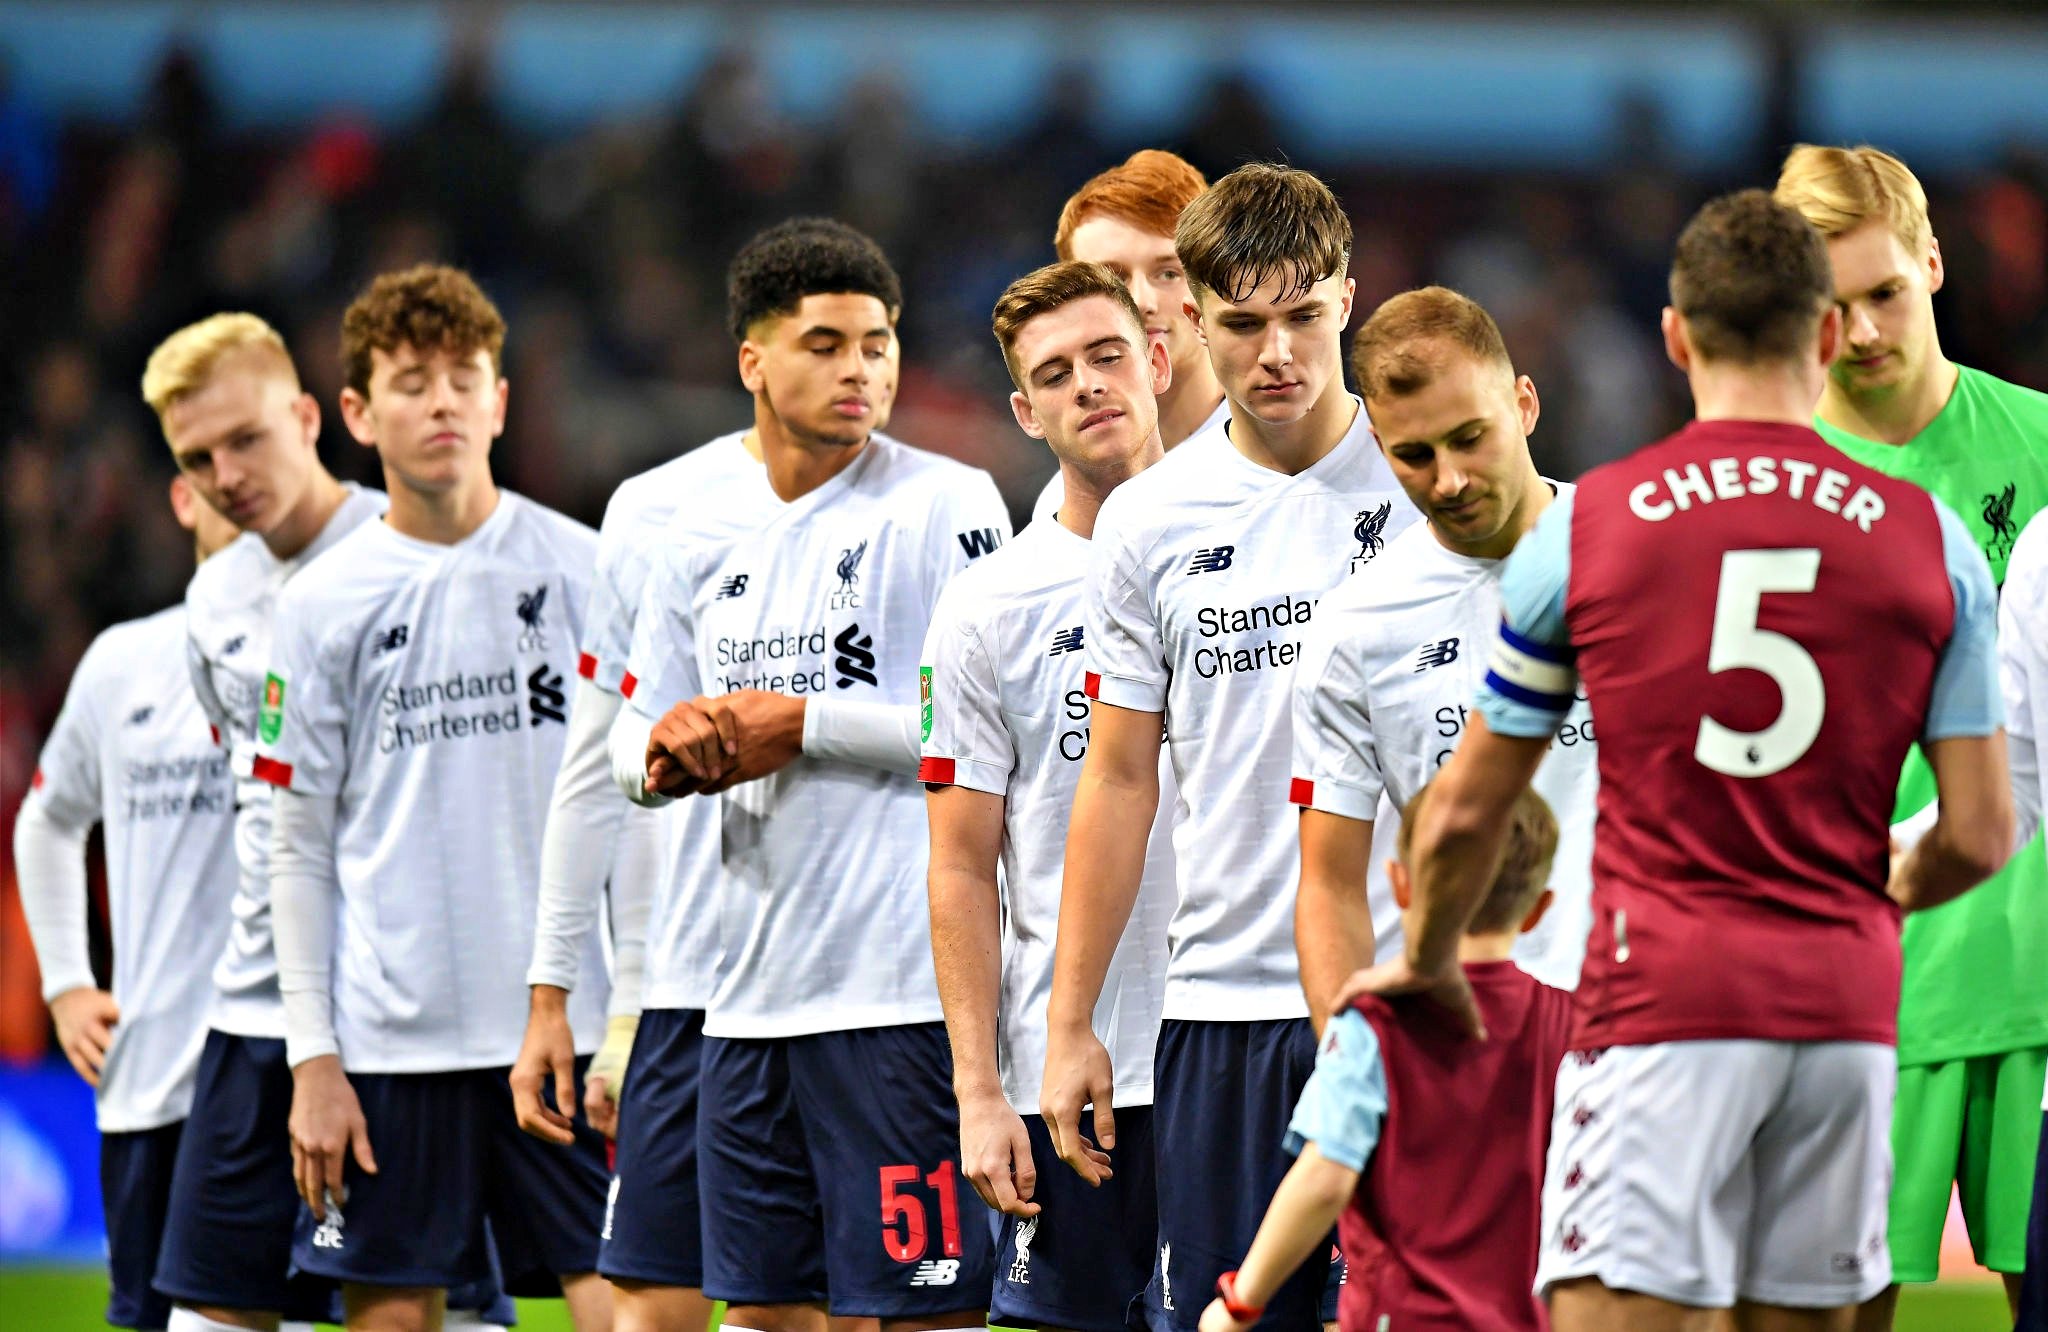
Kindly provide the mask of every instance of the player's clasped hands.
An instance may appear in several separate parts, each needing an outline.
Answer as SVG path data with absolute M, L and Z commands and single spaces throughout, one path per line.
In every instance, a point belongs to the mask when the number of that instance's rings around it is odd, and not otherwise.
M 647 790 L 664 795 L 711 794 L 773 774 L 802 753 L 804 700 L 760 690 L 741 690 L 717 696 L 700 696 L 672 708 L 651 731 L 647 755 Z
M 1114 1072 L 1108 1052 L 1091 1028 L 1063 1036 L 1057 1030 L 1049 1035 L 1046 1075 L 1041 1094 L 1041 1112 L 1058 1156 L 1092 1186 L 1097 1186 L 1114 1175 L 1107 1152 L 1115 1146 L 1115 1127 L 1113 1110 Z M 1095 1135 L 1092 1143 L 1080 1129 L 1083 1109 L 1093 1105 Z
M 299 1064 L 293 1070 L 295 1085 L 289 1124 L 295 1183 L 316 1219 L 325 1220 L 327 1202 L 345 1203 L 344 1163 L 352 1151 L 357 1166 L 367 1174 L 378 1173 L 365 1121 L 357 1096 L 336 1055 L 325 1055 Z

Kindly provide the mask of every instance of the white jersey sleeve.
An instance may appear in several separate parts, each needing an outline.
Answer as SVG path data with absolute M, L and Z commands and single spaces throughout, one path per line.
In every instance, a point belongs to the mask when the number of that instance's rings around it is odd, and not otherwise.
M 22 904 L 42 978 L 42 997 L 47 1001 L 71 989 L 92 987 L 96 983 L 90 966 L 87 889 L 84 865 L 84 845 L 92 827 L 102 819 L 100 676 L 104 665 L 99 654 L 89 650 L 74 674 L 56 722 L 40 756 L 29 793 L 16 820 L 15 845 Z
M 1293 775 L 1290 794 L 1291 803 L 1356 820 L 1373 821 L 1385 786 L 1369 705 L 1368 674 L 1357 650 L 1361 643 L 1348 620 L 1332 615 L 1311 625 L 1304 637 L 1303 653 L 1293 685 L 1292 709 Z
M 620 698 L 587 678 L 579 681 L 569 714 L 561 763 L 556 774 L 542 843 L 537 931 L 526 983 L 574 990 L 578 979 L 578 963 L 585 939 L 597 921 L 607 868 L 612 867 L 622 819 L 630 808 L 613 788 L 606 744 L 611 725 L 620 710 Z
M 696 647 L 693 562 L 687 549 L 672 544 L 656 552 L 634 623 L 632 644 L 621 680 L 621 692 L 634 711 L 657 722 L 672 706 L 703 694 Z
M 2032 520 L 2013 547 L 1999 604 L 1998 653 L 2006 722 L 2008 766 L 2017 820 L 2015 848 L 2026 847 L 2040 827 L 2044 798 L 2039 752 L 2039 710 L 2036 705 L 2048 691 L 2048 655 L 2043 652 L 2043 639 L 2048 636 L 2048 524 Z
M 1163 640 L 1133 537 L 1117 520 L 1119 507 L 1113 494 L 1098 517 L 1087 585 L 1086 691 L 1090 699 L 1138 711 L 1165 712 L 1170 675 Z
M 1013 739 L 1003 720 L 998 673 L 979 626 L 971 619 L 971 608 L 962 604 L 967 594 L 958 583 L 941 595 L 925 644 L 920 672 L 921 732 L 919 778 L 926 783 L 958 785 L 989 794 L 1005 797 L 1017 762 Z
M 339 796 L 348 765 L 346 662 L 322 644 L 316 613 L 298 603 L 289 590 L 278 600 L 271 663 L 262 687 L 257 722 L 259 752 L 253 764 L 253 775 L 273 786 L 311 795 Z

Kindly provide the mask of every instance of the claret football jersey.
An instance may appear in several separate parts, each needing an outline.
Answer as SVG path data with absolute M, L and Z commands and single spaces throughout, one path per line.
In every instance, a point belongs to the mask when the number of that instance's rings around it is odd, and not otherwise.
M 188 586 L 186 656 L 195 692 L 220 743 L 226 747 L 236 782 L 236 853 L 240 875 L 232 907 L 232 924 L 213 976 L 217 994 L 209 1020 L 213 1027 L 239 1035 L 282 1039 L 284 1028 L 269 910 L 270 787 L 253 776 L 261 695 L 272 649 L 272 623 L 278 596 L 288 581 L 365 522 L 385 512 L 388 502 L 384 493 L 347 484 L 345 499 L 316 538 L 292 559 L 279 560 L 255 533 L 244 534 L 201 565 Z
M 1400 813 L 1454 750 L 1467 727 L 1499 622 L 1502 561 L 1469 557 L 1450 550 L 1421 522 L 1393 540 L 1375 577 L 1348 582 L 1331 593 L 1307 639 L 1295 683 L 1293 803 L 1350 818 L 1374 821 L 1375 865 L 1391 855 Z M 1591 918 L 1590 870 L 1598 769 L 1593 719 L 1584 697 L 1577 697 L 1563 720 L 1533 783 L 1559 820 L 1560 836 L 1550 882 L 1555 899 L 1536 929 L 1516 940 L 1515 961 L 1548 986 L 1574 988 Z M 1402 937 L 1391 899 L 1374 898 L 1374 924 L 1381 958 L 1398 956 Z
M 1305 1016 L 1293 934 L 1293 907 L 1298 871 L 1297 819 L 1288 808 L 1291 685 L 1303 641 L 1327 592 L 1348 579 L 1373 578 L 1391 540 L 1419 516 L 1383 462 L 1361 403 L 1349 431 L 1332 451 L 1296 476 L 1261 467 L 1237 452 L 1225 429 L 1198 434 L 1108 496 L 1095 527 L 1087 597 L 1085 690 L 1095 701 L 1135 710 L 1162 712 L 1179 795 L 1174 838 L 1178 885 L 1163 1016 L 1179 1020 L 1246 1021 Z
M 41 753 L 26 804 L 38 807 L 57 825 L 82 834 L 96 822 L 104 826 L 112 965 L 111 991 L 121 1011 L 95 1096 L 98 1125 L 103 1132 L 131 1132 L 173 1123 L 187 1115 L 213 991 L 208 971 L 226 936 L 235 881 L 233 787 L 227 756 L 215 745 L 186 677 L 166 667 L 183 652 L 187 618 L 181 606 L 110 628 L 94 639 L 73 676 L 62 710 Z M 87 904 L 77 902 L 81 949 Z
M 942 594 L 925 646 L 919 681 L 923 700 L 920 778 L 1004 797 L 1005 828 L 1001 852 L 1002 947 L 997 1058 L 1006 1096 L 1020 1113 L 1038 1113 L 1069 813 L 1089 738 L 1090 706 L 1083 689 L 1084 597 L 1090 542 L 1050 520 L 1035 521 L 1001 550 L 960 573 Z M 1117 1106 L 1149 1104 L 1174 890 L 1171 827 L 1174 799 L 1170 769 L 1162 762 L 1161 808 L 1151 830 L 1142 885 L 1093 1012 L 1095 1030 L 1112 1056 Z
M 416 540 L 381 522 L 365 524 L 291 584 L 279 600 L 274 655 L 259 720 L 255 776 L 277 786 L 338 800 L 334 853 L 340 896 L 332 986 L 334 1024 L 344 1066 L 351 1072 L 412 1073 L 509 1066 L 519 1050 L 529 1008 L 523 962 L 532 955 L 542 830 L 566 729 L 566 707 L 597 543 L 590 529 L 508 491 L 479 529 L 452 546 Z M 594 1050 L 601 1036 L 607 986 L 585 983 L 571 993 L 570 1016 L 580 1050 Z M 606 975 L 595 935 L 580 965 L 585 978 Z
M 955 572 L 999 547 L 1009 534 L 1007 512 L 988 474 L 877 435 L 837 477 L 791 503 L 779 502 L 751 529 L 698 541 L 680 519 L 647 584 L 622 689 L 633 709 L 656 721 L 680 700 L 746 689 L 894 706 L 915 715 L 918 657 L 940 591 Z M 898 772 L 801 755 L 774 774 L 718 794 L 718 932 L 722 961 L 707 1011 L 707 1036 L 766 1039 L 941 1019 L 930 951 L 926 882 L 928 827 L 913 754 Z

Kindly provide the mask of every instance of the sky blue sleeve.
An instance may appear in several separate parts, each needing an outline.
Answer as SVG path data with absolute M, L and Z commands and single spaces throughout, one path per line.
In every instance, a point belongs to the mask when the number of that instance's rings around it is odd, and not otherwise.
M 1522 738 L 1546 738 L 1556 733 L 1574 703 L 1578 683 L 1565 615 L 1570 569 L 1570 534 L 1575 492 L 1560 494 L 1507 559 L 1501 579 L 1502 626 L 1479 691 L 1478 709 L 1493 733 Z
M 1953 629 L 1938 666 L 1922 738 L 1928 740 L 1989 736 L 2004 724 L 1997 655 L 1997 595 L 1988 564 L 1963 520 L 1945 503 L 1934 500 L 1942 531 L 1945 561 L 1956 607 Z
M 1388 1090 L 1377 1037 L 1367 1020 L 1353 1009 L 1334 1016 L 1327 1025 L 1315 1067 L 1299 1099 L 1285 1139 L 1285 1149 L 1296 1156 L 1309 1143 L 1314 1143 L 1323 1158 L 1361 1173 L 1377 1144 L 1388 1105 Z

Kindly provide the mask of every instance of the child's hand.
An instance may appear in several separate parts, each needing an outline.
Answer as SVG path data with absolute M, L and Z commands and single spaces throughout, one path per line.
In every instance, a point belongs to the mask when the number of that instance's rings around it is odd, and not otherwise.
M 1200 1319 L 1199 1332 L 1248 1332 L 1254 1323 L 1238 1321 L 1231 1316 L 1221 1298 L 1214 1298 L 1205 1309 Z

